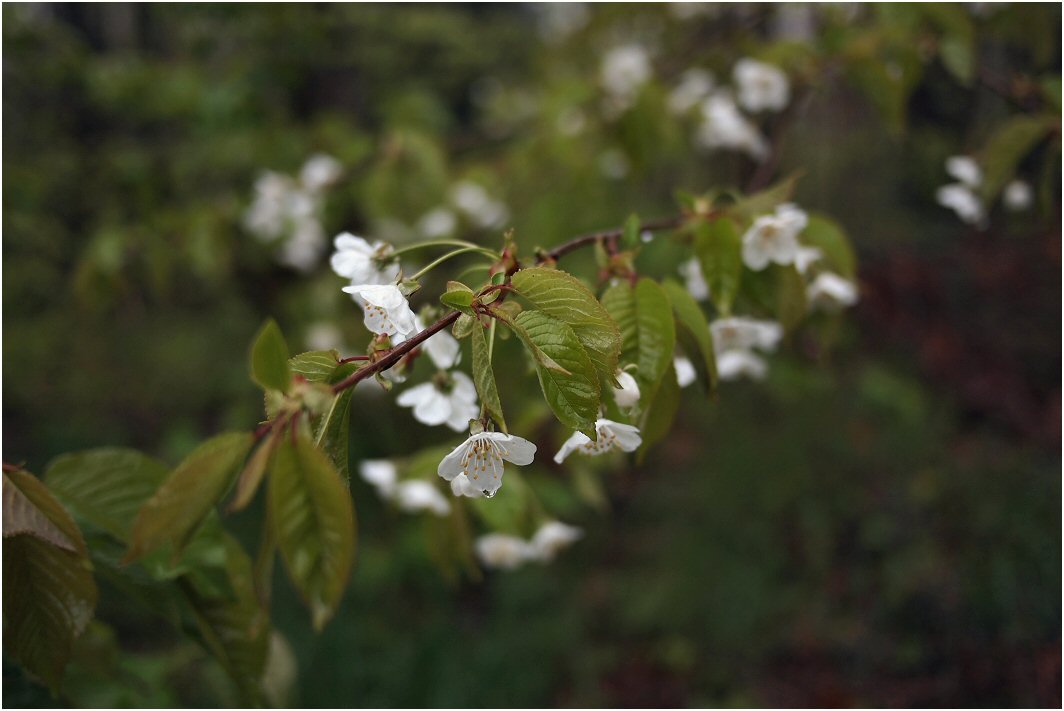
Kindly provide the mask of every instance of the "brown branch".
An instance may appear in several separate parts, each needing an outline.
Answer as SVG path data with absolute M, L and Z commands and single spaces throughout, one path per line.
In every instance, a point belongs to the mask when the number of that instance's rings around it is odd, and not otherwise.
M 578 236 L 540 255 L 537 259 L 537 263 L 542 263 L 546 261 L 555 261 L 564 255 L 583 247 L 599 242 L 616 240 L 623 236 L 625 228 L 618 228 Z M 640 225 L 639 231 L 656 231 L 674 229 L 683 223 L 684 216 L 675 216 L 647 222 Z
M 382 358 L 359 369 L 332 387 L 334 393 L 342 392 L 375 373 L 390 368 L 400 361 L 405 355 L 435 334 L 454 323 L 462 313 L 458 311 L 453 311 L 409 339 L 391 349 Z

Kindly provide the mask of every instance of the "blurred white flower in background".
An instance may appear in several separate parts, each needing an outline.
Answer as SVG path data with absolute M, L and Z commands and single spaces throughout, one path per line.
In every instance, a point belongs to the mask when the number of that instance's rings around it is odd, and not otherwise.
M 710 295 L 708 286 L 703 274 L 700 262 L 697 257 L 693 257 L 680 264 L 679 271 L 685 282 L 687 290 L 696 301 L 703 301 L 708 299 Z
M 652 76 L 652 69 L 649 54 L 645 48 L 637 44 L 630 44 L 612 48 L 603 55 L 600 68 L 600 80 L 603 87 L 612 98 L 625 107 L 631 104 L 639 90 Z
M 685 357 L 676 357 L 674 360 L 674 367 L 676 374 L 679 387 L 684 388 L 696 381 L 697 377 L 696 371 L 691 361 Z
M 360 477 L 375 488 L 378 494 L 382 499 L 391 500 L 394 496 L 397 488 L 398 474 L 396 466 L 392 461 L 383 459 L 363 460 L 359 466 Z
M 583 537 L 583 529 L 557 521 L 548 521 L 541 525 L 532 536 L 531 543 L 531 552 L 534 558 L 541 562 L 548 562 L 554 559 L 558 552 L 568 547 L 573 543 Z
M 829 311 L 851 306 L 858 302 L 858 289 L 855 283 L 831 272 L 821 272 L 807 287 L 807 298 L 810 308 L 822 308 Z
M 445 329 L 436 333 L 424 342 L 421 347 L 439 370 L 447 370 L 458 364 L 461 354 L 460 343 Z M 415 333 L 425 330 L 425 324 L 418 315 L 415 319 Z
M 763 380 L 767 374 L 768 367 L 766 361 L 752 351 L 744 349 L 735 349 L 722 352 L 717 355 L 717 363 L 718 377 L 722 380 L 734 380 L 744 376 L 754 380 Z
M 341 352 L 345 350 L 345 344 L 342 332 L 334 323 L 320 321 L 309 324 L 304 339 L 307 349 L 314 351 L 321 351 L 336 350 Z
M 670 112 L 674 114 L 685 114 L 703 101 L 711 94 L 715 86 L 713 74 L 701 68 L 690 68 L 681 75 L 680 81 L 672 90 L 668 96 L 667 105 Z
M 805 275 L 809 270 L 811 266 L 822 259 L 824 255 L 822 250 L 816 247 L 802 246 L 800 245 L 795 255 L 794 264 L 799 273 Z
M 727 92 L 719 91 L 707 99 L 702 105 L 703 120 L 698 130 L 697 139 L 702 146 L 711 149 L 721 149 L 738 150 L 746 153 L 756 160 L 763 160 L 769 155 L 769 144 L 754 124 L 749 121 L 739 110 L 731 96 Z
M 1033 191 L 1029 183 L 1023 180 L 1017 179 L 1007 184 L 1003 192 L 1003 202 L 1006 208 L 1012 211 L 1022 211 L 1030 208 L 1033 203 Z
M 473 545 L 478 559 L 485 567 L 507 570 L 512 570 L 529 561 L 535 559 L 535 552 L 531 545 L 523 539 L 515 536 L 498 533 L 492 533 L 478 537 Z
M 509 218 L 509 210 L 502 202 L 492 199 L 486 190 L 480 185 L 471 181 L 461 181 L 453 186 L 451 193 L 451 199 L 454 205 L 465 214 L 478 226 L 482 228 L 500 227 Z
M 773 65 L 747 58 L 738 61 L 733 69 L 733 78 L 738 88 L 738 100 L 740 105 L 748 111 L 756 113 L 763 111 L 779 111 L 786 107 L 790 97 L 790 86 L 786 74 Z
M 395 493 L 395 499 L 399 508 L 405 512 L 414 513 L 422 511 L 429 511 L 439 516 L 447 516 L 451 510 L 450 503 L 433 484 L 427 481 L 414 479 L 399 483 Z
M 806 213 L 793 204 L 786 203 L 777 206 L 775 214 L 759 216 L 742 237 L 742 256 L 744 264 L 752 270 L 759 271 L 767 267 L 770 262 L 782 265 L 793 263 L 797 258 L 799 250 L 798 234 L 807 227 L 808 219 Z
M 477 402 L 477 393 L 471 378 L 461 371 L 455 371 L 448 374 L 441 373 L 430 382 L 420 384 L 406 390 L 397 397 L 396 402 L 400 407 L 413 407 L 413 415 L 418 421 L 430 426 L 445 424 L 455 431 L 460 432 L 468 428 L 470 420 L 478 417 L 480 412 Z
M 774 351 L 782 338 L 783 327 L 775 321 L 754 319 L 740 316 L 715 319 L 710 325 L 715 350 L 719 353 L 729 350 L 757 348 L 769 352 Z
M 576 2 L 566 2 L 564 3 L 537 3 L 532 5 L 533 9 L 537 14 L 537 24 L 540 36 L 547 42 L 556 44 L 561 42 L 585 26 L 590 18 L 590 13 L 586 3 Z
M 254 187 L 254 199 L 244 215 L 244 226 L 259 239 L 268 242 L 282 240 L 278 254 L 278 261 L 305 273 L 316 267 L 327 246 L 324 229 L 319 219 L 325 190 L 337 181 L 342 173 L 342 166 L 336 159 L 324 154 L 315 154 L 304 163 L 297 179 L 271 171 L 264 172 L 256 181 Z
M 949 175 L 963 184 L 970 188 L 978 188 L 982 182 L 982 170 L 973 158 L 959 155 L 947 158 L 945 165 L 946 171 Z
M 611 148 L 604 151 L 600 154 L 598 163 L 600 171 L 605 177 L 616 180 L 622 179 L 628 175 L 630 169 L 630 165 L 628 159 L 620 149 L 615 148 Z
M 960 183 L 953 183 L 939 187 L 936 192 L 936 199 L 939 204 L 954 211 L 957 216 L 965 223 L 978 226 L 984 226 L 986 222 L 986 214 L 981 199 L 967 186 Z
M 437 207 L 422 216 L 419 220 L 416 228 L 421 235 L 429 239 L 444 237 L 452 234 L 457 226 L 457 218 L 452 211 L 444 207 Z

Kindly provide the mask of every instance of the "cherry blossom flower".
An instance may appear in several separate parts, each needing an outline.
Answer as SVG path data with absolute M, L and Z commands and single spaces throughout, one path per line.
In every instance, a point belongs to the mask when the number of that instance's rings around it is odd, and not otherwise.
M 562 550 L 584 536 L 582 529 L 557 521 L 548 521 L 540 526 L 534 534 L 531 540 L 531 551 L 534 558 L 541 562 L 549 562 Z
M 303 272 L 308 272 L 317 266 L 321 257 L 327 246 L 326 237 L 319 222 L 315 219 L 308 218 L 297 221 L 288 239 L 284 242 L 278 255 L 278 262 Z
M 676 374 L 679 387 L 684 388 L 695 382 L 697 378 L 696 371 L 692 362 L 687 357 L 676 357 L 674 360 L 674 367 Z
M 536 449 L 535 444 L 514 435 L 486 431 L 472 434 L 461 444 L 442 459 L 438 467 L 438 475 L 450 482 L 462 474 L 466 475 L 472 485 L 477 487 L 488 497 L 494 496 L 501 485 L 504 468 L 504 460 L 520 466 L 530 464 L 533 460 Z
M 799 246 L 795 255 L 794 264 L 799 273 L 805 275 L 813 264 L 821 260 L 824 255 L 823 251 L 817 247 Z
M 728 317 L 714 320 L 709 326 L 714 340 L 714 349 L 719 354 L 726 351 L 738 349 L 744 350 L 756 347 L 765 351 L 774 351 L 783 335 L 783 327 L 778 323 L 773 321 L 752 319 L 747 317 Z
M 833 310 L 854 305 L 858 300 L 858 292 L 856 284 L 836 274 L 829 272 L 821 272 L 807 287 L 807 300 L 811 308 L 821 307 L 829 310 Z
M 756 380 L 762 380 L 766 376 L 768 367 L 765 360 L 749 349 L 731 349 L 717 354 L 717 367 L 718 375 L 721 380 L 734 380 L 744 376 Z
M 977 188 L 981 186 L 983 177 L 981 169 L 978 164 L 972 157 L 958 155 L 947 158 L 945 165 L 946 171 L 949 175 L 964 185 L 970 188 Z
M 685 114 L 708 97 L 714 88 L 714 76 L 709 72 L 700 68 L 690 68 L 681 75 L 679 83 L 670 93 L 667 99 L 667 107 L 672 114 Z
M 382 285 L 394 282 L 400 270 L 398 260 L 390 257 L 393 251 L 392 245 L 379 241 L 371 244 L 362 238 L 345 232 L 335 237 L 334 242 L 335 251 L 330 260 L 331 267 L 337 275 L 350 279 L 352 287 L 364 285 Z
M 603 57 L 600 70 L 600 80 L 606 91 L 614 98 L 627 105 L 633 99 L 639 88 L 651 78 L 652 70 L 649 56 L 645 48 L 636 44 L 632 44 L 611 48 Z
M 457 218 L 452 211 L 444 207 L 438 207 L 431 210 L 420 218 L 417 224 L 417 230 L 425 237 L 430 239 L 444 237 L 453 233 L 457 225 Z
M 642 439 L 637 427 L 601 418 L 595 422 L 597 438 L 594 442 L 585 434 L 581 432 L 575 432 L 562 446 L 554 457 L 554 461 L 560 464 L 573 452 L 578 451 L 589 456 L 597 456 L 613 449 L 619 449 L 625 452 L 632 452 L 641 445 Z
M 469 420 L 474 419 L 480 414 L 477 404 L 477 393 L 473 381 L 463 372 L 455 371 L 451 373 L 441 373 L 430 382 L 423 383 L 406 390 L 398 396 L 396 403 L 403 407 L 412 407 L 415 419 L 424 424 L 432 426 L 445 424 L 455 431 L 461 432 L 469 426 Z
M 766 110 L 777 111 L 784 109 L 789 100 L 789 82 L 785 73 L 775 66 L 747 58 L 738 61 L 733 70 L 733 77 L 739 88 L 739 103 L 745 109 L 752 112 L 758 112 Z
M 445 329 L 438 332 L 425 341 L 421 346 L 438 369 L 447 370 L 458 364 L 461 358 L 460 343 Z M 423 331 L 426 327 L 420 316 L 415 316 L 415 332 Z
M 721 148 L 744 151 L 756 160 L 764 160 L 769 154 L 769 144 L 754 125 L 741 113 L 729 94 L 725 92 L 717 92 L 706 100 L 702 106 L 703 121 L 697 133 L 698 141 L 705 147 L 711 149 Z
M 454 477 L 450 482 L 452 493 L 456 496 L 460 497 L 479 498 L 484 496 L 483 491 L 475 486 L 472 481 L 466 474 L 462 473 Z
M 693 257 L 682 263 L 679 268 L 680 274 L 684 278 L 687 290 L 696 301 L 703 301 L 708 299 L 710 295 L 708 286 L 703 273 L 700 262 L 696 257 Z
M 451 505 L 435 486 L 427 481 L 414 479 L 399 483 L 394 496 L 398 506 L 403 511 L 412 513 L 422 511 L 429 511 L 439 516 L 447 516 L 451 510 Z
M 535 552 L 528 542 L 516 536 L 498 533 L 492 533 L 478 537 L 474 543 L 474 547 L 477 557 L 485 567 L 509 570 L 514 569 L 535 558 Z
M 1003 192 L 1003 202 L 1005 207 L 1011 211 L 1022 211 L 1030 208 L 1033 203 L 1033 192 L 1030 184 L 1023 180 L 1017 179 L 1007 184 Z
M 300 180 L 304 187 L 313 192 L 319 192 L 334 183 L 340 176 L 342 172 L 342 164 L 336 159 L 326 154 L 319 153 L 311 156 L 304 164 L 300 172 Z
M 395 284 L 377 285 L 363 284 L 365 285 L 343 287 L 343 291 L 357 297 L 364 311 L 364 324 L 373 333 L 405 339 L 416 332 L 416 318 L 405 297 Z
M 981 200 L 968 186 L 960 183 L 953 183 L 939 187 L 936 193 L 936 199 L 939 204 L 954 211 L 963 222 L 978 226 L 984 226 L 986 222 L 986 213 Z
M 625 409 L 630 408 L 637 404 L 640 398 L 640 390 L 637 382 L 631 374 L 625 371 L 621 370 L 616 373 L 616 378 L 620 387 L 614 387 L 613 392 L 615 401 L 618 406 Z
M 800 248 L 797 236 L 806 227 L 808 220 L 806 213 L 794 205 L 788 203 L 777 206 L 775 215 L 765 215 L 758 217 L 742 237 L 742 256 L 744 264 L 752 270 L 759 271 L 767 267 L 770 262 L 782 265 L 793 263 L 796 259 Z
M 398 475 L 396 467 L 392 461 L 383 459 L 362 460 L 359 469 L 362 479 L 373 486 L 381 498 L 388 500 L 392 499 L 396 494 Z
M 480 227 L 484 228 L 497 227 L 504 223 L 509 217 L 509 211 L 505 204 L 499 201 L 493 200 L 482 186 L 471 181 L 461 181 L 452 188 L 451 199 L 455 206 L 469 217 Z

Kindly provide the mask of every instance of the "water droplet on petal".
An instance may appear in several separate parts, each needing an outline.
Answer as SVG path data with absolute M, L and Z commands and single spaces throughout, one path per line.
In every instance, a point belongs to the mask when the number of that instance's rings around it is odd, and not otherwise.
M 498 491 L 494 491 L 484 490 L 482 492 L 485 497 L 491 499 L 489 498 L 494 498 Z

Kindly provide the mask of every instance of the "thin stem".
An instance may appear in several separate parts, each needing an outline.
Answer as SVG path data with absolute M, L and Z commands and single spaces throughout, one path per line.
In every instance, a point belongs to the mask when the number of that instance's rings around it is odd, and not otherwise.
M 492 319 L 489 326 L 488 343 L 488 359 L 489 365 L 491 364 L 493 355 L 493 350 L 495 338 L 497 321 L 496 319 Z
M 481 249 L 487 249 L 468 241 L 460 240 L 453 240 L 441 239 L 422 242 L 411 245 L 392 251 L 389 256 L 397 256 L 424 248 L 443 246 L 466 247 L 473 247 Z M 496 253 L 491 253 L 491 256 L 497 257 Z
M 370 356 L 366 355 L 354 355 L 339 360 L 338 363 L 340 364 L 344 364 L 357 361 L 366 361 L 370 360 Z
M 474 252 L 478 252 L 482 254 L 495 255 L 484 248 L 475 245 L 473 246 L 461 248 L 450 252 L 442 256 L 431 262 L 408 279 L 416 280 L 424 275 L 440 264 L 454 257 L 465 253 Z

